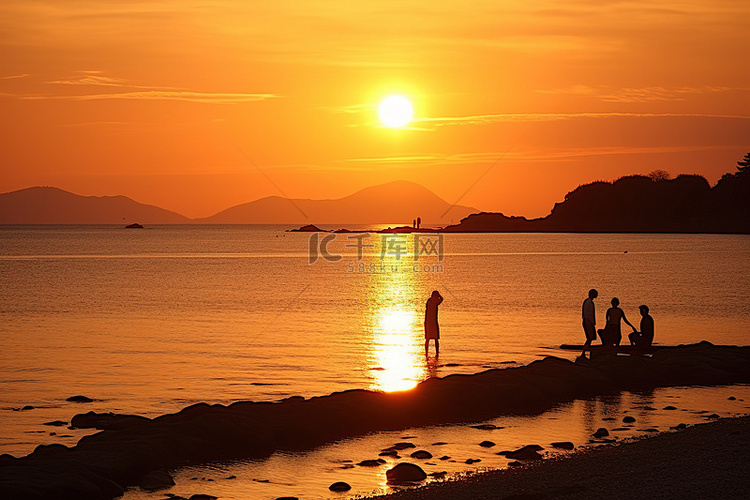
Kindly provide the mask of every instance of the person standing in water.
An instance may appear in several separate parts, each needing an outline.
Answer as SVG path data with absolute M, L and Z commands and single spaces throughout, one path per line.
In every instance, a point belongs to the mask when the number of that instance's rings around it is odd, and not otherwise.
M 428 357 L 430 339 L 434 339 L 435 346 L 436 358 L 439 354 L 439 340 L 440 336 L 439 332 L 438 315 L 438 306 L 443 302 L 443 298 L 437 290 L 434 290 L 426 303 L 424 324 L 425 336 L 425 356 Z
M 583 301 L 582 308 L 582 320 L 583 328 L 586 338 L 582 351 L 581 358 L 585 358 L 585 352 L 590 349 L 592 341 L 597 338 L 595 312 L 595 308 L 593 300 L 598 297 L 598 292 L 595 288 L 588 291 L 588 298 Z

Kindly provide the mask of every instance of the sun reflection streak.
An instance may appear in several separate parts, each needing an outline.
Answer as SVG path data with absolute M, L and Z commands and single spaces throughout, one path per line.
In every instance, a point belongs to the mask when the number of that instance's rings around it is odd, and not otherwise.
M 372 347 L 374 358 L 379 370 L 375 371 L 372 388 L 388 392 L 413 389 L 421 378 L 424 363 L 419 361 L 418 339 L 416 338 L 417 316 L 415 311 L 400 309 L 396 307 L 378 310 Z

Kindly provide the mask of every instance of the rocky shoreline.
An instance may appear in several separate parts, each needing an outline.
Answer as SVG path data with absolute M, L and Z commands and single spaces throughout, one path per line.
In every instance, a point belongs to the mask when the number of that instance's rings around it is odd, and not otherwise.
M 750 416 L 723 419 L 616 445 L 587 450 L 559 458 L 528 463 L 522 467 L 487 472 L 453 481 L 434 483 L 418 489 L 412 489 L 375 497 L 379 500 L 461 500 L 469 498 L 475 500 L 531 500 L 561 498 L 574 498 L 578 500 L 629 500 L 635 498 L 657 498 L 665 500 L 745 498 L 750 487 L 750 476 L 747 465 L 750 461 Z
M 73 426 L 103 429 L 99 433 L 82 438 L 76 446 L 70 448 L 60 445 L 40 446 L 27 457 L 0 456 L 0 499 L 109 499 L 121 495 L 125 487 L 159 476 L 161 472 L 184 465 L 236 458 L 263 458 L 278 450 L 300 450 L 371 432 L 448 423 L 477 422 L 505 414 L 533 414 L 542 412 L 561 402 L 621 391 L 680 385 L 715 385 L 750 382 L 750 347 L 716 346 L 703 343 L 659 350 L 651 356 L 602 356 L 579 364 L 551 356 L 523 367 L 491 370 L 473 375 L 455 375 L 427 380 L 411 391 L 388 393 L 355 390 L 307 399 L 295 397 L 272 403 L 238 402 L 228 406 L 197 404 L 176 413 L 150 419 L 134 416 L 90 413 L 75 416 L 71 422 Z

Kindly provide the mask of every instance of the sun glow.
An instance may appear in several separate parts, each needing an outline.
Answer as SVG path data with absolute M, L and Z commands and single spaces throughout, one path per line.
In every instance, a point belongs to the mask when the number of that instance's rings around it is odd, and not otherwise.
M 386 127 L 393 128 L 401 128 L 408 124 L 413 119 L 413 108 L 411 102 L 405 97 L 397 95 L 393 95 L 388 97 L 381 102 L 378 109 L 378 114 L 381 121 Z

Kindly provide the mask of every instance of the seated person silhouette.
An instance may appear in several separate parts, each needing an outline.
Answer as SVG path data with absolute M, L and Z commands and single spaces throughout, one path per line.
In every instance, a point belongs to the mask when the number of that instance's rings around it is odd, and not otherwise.
M 654 320 L 649 314 L 649 309 L 647 305 L 639 305 L 639 311 L 642 317 L 640 324 L 640 331 L 635 331 L 629 335 L 629 339 L 632 345 L 639 347 L 651 347 L 654 337 Z
M 603 345 L 612 346 L 619 346 L 622 339 L 621 328 L 621 321 L 623 321 L 627 324 L 636 332 L 636 328 L 628 321 L 623 310 L 619 306 L 619 299 L 615 297 L 611 299 L 612 307 L 607 310 L 606 315 L 606 325 L 604 329 L 599 329 L 598 333 L 601 339 Z

